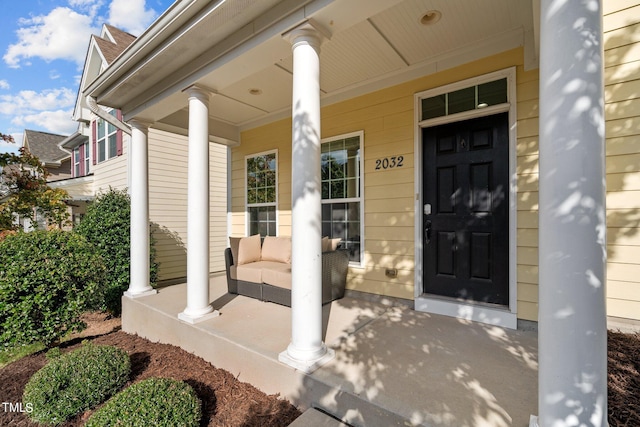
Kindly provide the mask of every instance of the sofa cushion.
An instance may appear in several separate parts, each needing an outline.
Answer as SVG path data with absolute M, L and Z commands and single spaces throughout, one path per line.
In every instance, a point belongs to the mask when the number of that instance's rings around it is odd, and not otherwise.
M 238 259 L 239 245 L 241 238 L 239 237 L 229 237 L 229 244 L 231 251 L 234 265 L 238 263 Z
M 277 265 L 270 268 L 264 268 L 262 271 L 262 281 L 267 284 L 278 287 L 286 289 L 291 290 L 291 267 L 289 264 L 285 264 L 279 263 L 278 267 Z
M 286 271 L 286 269 L 290 269 L 290 265 L 271 261 L 259 261 L 237 266 L 236 273 L 237 280 L 239 280 L 256 283 L 261 283 L 265 282 L 265 272 L 273 270 L 276 271 Z
M 329 239 L 328 237 L 323 237 L 322 240 L 322 252 L 335 251 L 339 245 L 341 240 L 340 238 Z
M 262 268 L 259 264 L 259 262 L 255 262 L 253 263 L 238 265 L 236 269 L 236 274 L 237 280 L 239 280 L 256 283 L 262 283 Z
M 238 256 L 237 263 L 234 258 L 234 264 L 239 265 L 247 264 L 253 262 L 260 261 L 261 257 L 261 239 L 259 233 L 253 236 L 241 238 L 239 244 L 238 252 Z
M 290 237 L 282 237 L 266 236 L 262 245 L 261 260 L 266 261 L 272 261 L 290 264 L 291 262 L 291 241 Z

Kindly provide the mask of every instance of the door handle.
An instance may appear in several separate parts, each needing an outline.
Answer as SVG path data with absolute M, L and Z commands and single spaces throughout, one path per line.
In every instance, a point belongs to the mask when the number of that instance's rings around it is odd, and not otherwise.
M 425 223 L 424 236 L 425 234 L 425 244 L 429 244 L 431 239 L 432 221 L 430 220 L 426 220 Z

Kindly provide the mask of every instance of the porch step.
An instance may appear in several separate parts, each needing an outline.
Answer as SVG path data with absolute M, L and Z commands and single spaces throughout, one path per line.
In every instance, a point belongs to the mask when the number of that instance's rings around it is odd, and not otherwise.
M 348 427 L 350 426 L 314 408 L 311 408 L 306 411 L 292 423 L 288 427 Z

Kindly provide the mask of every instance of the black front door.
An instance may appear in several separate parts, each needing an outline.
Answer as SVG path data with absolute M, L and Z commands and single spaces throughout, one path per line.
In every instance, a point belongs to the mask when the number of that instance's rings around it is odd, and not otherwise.
M 509 304 L 509 147 L 508 114 L 505 113 L 423 129 L 423 186 L 424 192 L 423 231 L 424 293 L 473 301 L 504 305 Z

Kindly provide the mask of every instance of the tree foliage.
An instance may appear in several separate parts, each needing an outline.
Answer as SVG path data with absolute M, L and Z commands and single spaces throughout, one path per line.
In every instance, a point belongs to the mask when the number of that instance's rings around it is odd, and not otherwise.
M 0 153 L 0 231 L 18 229 L 19 225 L 14 222 L 16 215 L 30 220 L 32 224 L 37 224 L 36 213 L 43 215 L 48 224 L 60 227 L 68 222 L 69 216 L 64 200 L 68 198 L 67 191 L 60 189 L 52 189 L 47 184 L 48 173 L 38 158 L 27 151 L 22 147 L 19 154 L 9 153 Z M 0 134 L 3 140 L 9 142 L 14 141 L 11 136 Z
M 128 289 L 130 278 L 130 197 L 125 190 L 111 189 L 107 192 L 99 195 L 88 207 L 85 215 L 74 231 L 84 236 L 103 256 L 108 269 L 107 283 L 105 291 L 105 308 L 117 316 L 121 314 L 121 299 L 123 292 Z M 158 265 L 155 261 L 155 249 L 152 241 L 150 252 L 150 283 L 155 284 L 157 277 Z

